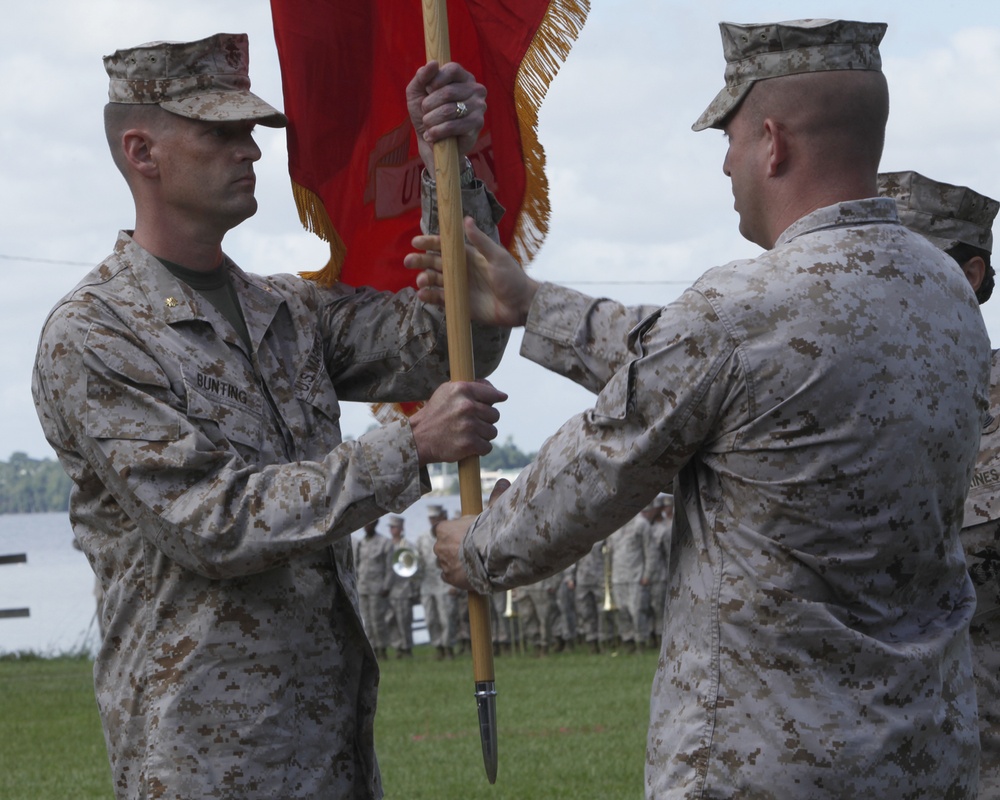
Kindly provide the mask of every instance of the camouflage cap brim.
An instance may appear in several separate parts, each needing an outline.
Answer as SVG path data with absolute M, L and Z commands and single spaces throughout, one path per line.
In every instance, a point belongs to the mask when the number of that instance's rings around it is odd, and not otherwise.
M 285 115 L 249 91 L 239 92 L 221 91 L 206 93 L 159 103 L 163 109 L 188 118 L 206 121 L 253 121 L 264 126 L 279 128 L 287 126 L 288 121 Z
M 923 233 L 921 235 L 931 243 L 941 250 L 946 252 L 957 245 L 961 244 L 961 240 L 957 238 L 952 238 L 948 237 L 944 238 Z M 915 231 L 915 227 L 911 224 L 912 220 L 909 223 L 906 218 L 908 215 L 900 213 L 900 222 L 906 227 Z
M 992 251 L 992 235 L 984 237 L 967 224 L 954 220 L 943 219 L 935 215 L 901 207 L 897 207 L 901 224 L 918 233 L 940 249 L 946 251 L 960 244 L 967 244 L 988 252 Z
M 753 82 L 749 82 L 741 86 L 734 87 L 726 86 L 719 92 L 699 118 L 692 126 L 692 130 L 696 132 L 710 128 L 721 127 L 722 123 L 735 109 L 753 86 Z

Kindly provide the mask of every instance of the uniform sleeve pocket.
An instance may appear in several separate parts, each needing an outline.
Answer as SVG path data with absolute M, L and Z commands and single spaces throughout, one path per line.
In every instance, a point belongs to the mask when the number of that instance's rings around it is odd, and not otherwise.
M 617 371 L 598 396 L 594 409 L 594 413 L 597 418 L 620 421 L 625 419 L 635 410 L 633 373 L 635 363 L 633 360 Z
M 85 408 L 75 411 L 82 414 L 85 434 L 95 439 L 116 439 L 158 442 L 177 440 L 181 434 L 180 422 L 168 399 L 173 396 L 166 378 L 154 360 L 140 348 L 123 346 L 118 333 L 94 325 L 87 332 L 83 351 L 86 385 Z
M 660 317 L 660 309 L 645 317 L 628 333 L 628 349 L 636 356 L 617 371 L 608 382 L 599 395 L 595 407 L 595 416 L 612 420 L 623 420 L 636 411 L 635 388 L 638 359 L 646 355 L 644 338 Z
M 87 435 L 96 439 L 120 439 L 146 441 L 172 441 L 180 437 L 180 424 L 176 419 L 172 419 L 162 412 L 146 393 L 131 385 L 106 381 L 95 375 L 90 375 L 87 382 L 85 425 Z

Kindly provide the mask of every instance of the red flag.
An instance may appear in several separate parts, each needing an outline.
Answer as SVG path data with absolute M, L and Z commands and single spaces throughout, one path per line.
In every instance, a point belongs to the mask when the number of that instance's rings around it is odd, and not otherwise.
M 426 61 L 419 0 L 270 0 L 283 84 L 284 110 L 289 119 L 288 136 L 289 167 L 296 202 L 304 225 L 331 244 L 331 260 L 322 271 L 303 274 L 327 285 L 339 279 L 351 285 L 393 290 L 412 284 L 415 277 L 401 263 L 419 229 L 421 161 L 405 105 L 405 88 L 418 67 Z M 500 224 L 501 241 L 526 265 L 545 238 L 549 210 L 543 150 L 536 136 L 538 107 L 586 19 L 589 0 L 449 0 L 451 55 L 488 88 L 486 124 L 471 157 L 477 176 L 484 180 L 508 211 Z

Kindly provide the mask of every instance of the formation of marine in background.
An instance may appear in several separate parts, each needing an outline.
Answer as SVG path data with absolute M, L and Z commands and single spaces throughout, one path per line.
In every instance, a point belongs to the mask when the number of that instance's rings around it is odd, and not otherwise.
M 521 654 L 538 657 L 580 649 L 590 653 L 632 653 L 659 648 L 666 594 L 670 530 L 673 519 L 673 496 L 663 493 L 629 523 L 592 548 L 590 552 L 562 572 L 534 584 L 491 595 L 493 647 L 495 655 Z M 434 527 L 448 516 L 441 505 L 429 505 L 427 529 L 414 539 L 406 538 L 404 518 L 393 514 L 386 518 L 390 537 L 378 532 L 378 522 L 369 524 L 353 542 L 364 626 L 379 658 L 402 660 L 413 656 L 414 632 L 425 631 L 436 660 L 451 659 L 471 652 L 466 593 L 444 582 L 434 555 Z M 413 614 L 419 605 L 424 616 Z

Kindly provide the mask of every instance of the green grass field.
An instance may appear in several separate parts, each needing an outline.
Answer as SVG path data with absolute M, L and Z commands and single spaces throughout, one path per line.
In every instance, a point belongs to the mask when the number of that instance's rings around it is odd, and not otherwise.
M 376 726 L 376 744 L 387 798 L 450 800 L 512 800 L 569 798 L 636 799 L 643 797 L 643 763 L 650 686 L 656 663 L 656 653 L 591 655 L 580 652 L 554 654 L 542 659 L 525 656 L 505 656 L 496 659 L 499 769 L 495 786 L 485 778 L 478 729 L 470 658 L 436 663 L 427 647 L 418 647 L 411 661 L 389 659 L 383 666 Z M 106 800 L 112 797 L 110 774 L 92 688 L 92 662 L 81 658 L 4 658 L 0 659 L 0 796 L 6 800 Z

